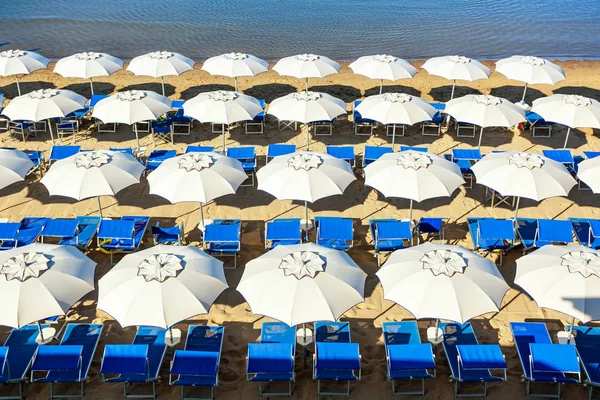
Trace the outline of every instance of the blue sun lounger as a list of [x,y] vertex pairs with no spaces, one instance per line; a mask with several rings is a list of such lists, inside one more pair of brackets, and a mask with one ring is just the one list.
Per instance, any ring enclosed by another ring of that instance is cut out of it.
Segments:
[[517,233],[524,248],[523,252],[546,245],[556,243],[562,243],[567,244],[573,242],[573,237],[571,221],[565,220],[533,219],[518,218],[516,221]]
[[214,147],[212,146],[202,146],[192,145],[188,145],[186,149],[185,154],[186,154],[194,152],[212,152],[214,151]]
[[124,216],[119,220],[104,219],[100,222],[100,226],[97,235],[98,247],[111,255],[111,266],[113,262],[113,254],[119,252],[135,252],[140,246],[149,222],[149,217],[143,216]]
[[578,326],[573,326],[573,330],[575,346],[585,373],[585,379],[584,383],[589,386],[589,400],[593,399],[594,388],[600,387],[600,328],[596,327]]
[[192,325],[189,326],[184,350],[176,350],[173,359],[171,363],[169,381],[169,385],[181,386],[181,399],[193,399],[184,395],[184,390],[186,386],[194,387],[198,386],[211,388],[210,400],[214,399],[214,389],[219,383],[218,374],[224,334],[224,328],[220,326],[202,326]]
[[600,220],[595,220],[583,218],[572,218],[570,219],[573,231],[579,243],[583,246],[590,247],[596,249],[600,249]]
[[422,217],[417,224],[416,229],[416,234],[418,243],[420,243],[423,235],[427,236],[423,239],[426,241],[432,239],[438,239],[440,243],[444,243],[444,236],[445,226],[448,222],[450,218],[446,217]]
[[146,172],[152,171],[159,167],[165,160],[172,158],[176,156],[176,150],[153,150],[146,160],[145,167],[146,165]]
[[452,154],[445,154],[444,157],[458,165],[461,171],[463,177],[466,183],[468,182],[468,185],[464,186],[470,189],[473,187],[475,178],[471,167],[483,157],[479,149],[452,149]]
[[46,224],[51,219],[44,217],[25,217],[20,221],[18,229],[16,239],[17,240],[8,238],[12,233],[14,229],[13,225],[6,226],[6,232],[3,234],[7,236],[4,240],[0,238],[2,241],[2,245],[0,246],[0,250],[4,250],[16,247],[20,247],[34,243],[40,236]]
[[[579,360],[574,346],[569,344],[553,344],[545,324],[541,323],[511,322],[510,325],[523,371],[523,377],[526,382],[527,396],[555,398],[560,399],[561,383],[579,383],[581,379],[580,373]],[[531,394],[531,384],[536,382],[547,384],[552,383],[557,383],[557,394]],[[575,378],[568,377],[570,375],[575,376]]]
[[[245,134],[264,134],[265,110],[265,99],[258,99],[259,102],[263,110],[255,116],[252,120],[246,121],[244,122],[245,128]],[[248,129],[252,127],[254,129]]]
[[[349,323],[345,322],[315,322],[315,352],[313,355],[313,379],[317,380],[318,396],[335,395],[350,395],[350,382],[360,380],[361,376],[361,362],[358,343],[351,343]],[[343,392],[336,391],[332,392],[326,392],[321,390],[321,381],[333,381],[337,382],[342,381],[347,383],[346,390]]]
[[[185,116],[183,106],[185,102],[184,100],[172,100],[171,106],[174,111],[167,114],[168,118],[172,123],[173,129],[173,134],[184,135],[190,135],[193,124],[193,118]],[[183,128],[183,131],[178,131],[177,128]]]
[[374,219],[369,221],[371,233],[378,265],[380,265],[380,257],[382,253],[388,253],[407,247],[406,242],[411,242],[413,237],[410,221],[399,221],[395,219]]
[[78,216],[75,220],[77,223],[77,231],[74,237],[64,237],[57,243],[61,245],[70,245],[75,246],[84,251],[89,249],[94,237],[98,231],[99,225],[100,227],[101,218],[97,216]]
[[478,218],[467,218],[470,235],[476,251],[484,252],[488,254],[494,252],[499,252],[499,264],[501,267],[503,253],[509,250],[514,246],[514,242],[516,238],[514,228],[514,221],[510,219]]
[[[159,379],[159,372],[166,352],[165,337],[166,330],[161,328],[140,326],[131,344],[106,344],[100,371],[102,382],[119,382],[124,384],[124,397],[149,398],[156,399],[156,383]],[[127,383],[152,383],[152,394],[142,394],[132,395],[127,393]]]
[[0,222],[0,250],[7,250],[16,247],[17,243],[17,238],[21,222]]
[[55,162],[69,157],[74,155],[80,152],[81,147],[76,145],[75,146],[63,145],[54,145],[52,147],[50,155],[48,160],[50,165]]
[[[31,370],[31,382],[50,382],[50,399],[71,397],[83,398],[84,392],[84,384],[88,379],[89,369],[99,341],[103,326],[102,324],[89,324],[69,323],[65,330],[59,346],[40,346],[34,358]],[[55,394],[54,389],[54,383],[80,383],[80,395]],[[36,373],[44,373],[43,377],[35,378]]]
[[280,245],[293,245],[302,243],[302,239],[301,220],[298,218],[282,218],[266,222],[265,227],[265,249],[270,250]]
[[161,227],[157,221],[156,225],[151,227],[151,231],[153,236],[154,245],[162,244],[181,245],[184,243],[184,224],[182,220],[180,223],[172,227]]
[[[352,113],[353,117],[353,122],[355,133],[355,135],[364,135],[371,136],[375,127],[377,123],[376,121],[369,119],[363,118],[361,114],[356,109],[362,102],[362,100],[354,100],[353,105]],[[361,132],[360,128],[368,128],[368,133]]]
[[384,146],[365,146],[364,153],[363,151],[362,166],[363,168],[367,166],[378,159],[385,154],[393,153],[393,148]]
[[[479,344],[470,323],[461,324],[453,323],[440,323],[439,327],[444,331],[442,344],[450,367],[452,380],[454,381],[454,389],[455,397],[487,397],[487,382],[497,382],[506,381],[507,366],[499,345],[495,344]],[[473,393],[459,393],[459,384],[465,382],[483,382],[484,386],[483,392]],[[493,375],[491,371],[500,371],[502,376]]]
[[245,173],[246,173],[251,180],[251,184],[240,185],[243,186],[254,186],[255,182],[255,176],[257,164],[256,158],[255,147],[237,147],[227,148],[226,151],[227,156],[236,159],[241,162]]
[[61,239],[66,238],[75,238],[76,234],[78,230],[78,221],[75,219],[70,219],[59,218],[55,219],[48,219],[42,232],[40,236],[40,239],[43,244],[46,238],[57,238]]
[[354,146],[326,146],[326,152],[330,155],[348,162],[353,169],[356,165]]
[[111,148],[108,150],[119,153],[128,154],[133,156],[133,149],[130,147],[126,147],[128,148]]
[[269,144],[268,146],[266,158],[266,164],[272,159],[277,156],[291,154],[296,152],[296,145],[292,144]]
[[400,147],[400,151],[413,151],[427,153],[428,151],[429,150],[425,147],[407,146],[403,145]]
[[[446,105],[445,103],[428,103],[437,110],[430,121],[425,121],[421,123],[422,129],[422,135],[429,136],[439,136],[441,133],[441,128],[443,124],[444,120],[442,113],[445,109]],[[431,128],[435,129],[434,133],[426,133],[425,130],[427,128]]]
[[[545,120],[538,114],[529,110],[525,110],[525,116],[530,125],[532,132],[533,137],[550,137],[552,132],[552,128],[555,124],[553,122],[549,122]],[[536,134],[536,130],[547,130],[547,134]]]
[[571,173],[575,173],[575,160],[570,150],[566,149],[554,149],[550,150],[543,150],[542,152],[544,156],[550,159],[558,162],[564,165]]
[[[292,383],[295,378],[296,326],[292,327],[280,322],[266,322],[262,324],[261,332],[260,343],[248,343],[247,370],[246,375],[247,381],[255,382],[259,382],[259,393],[263,396],[291,396],[292,392]],[[288,390],[285,392],[267,392],[263,391],[263,383],[288,382]]]
[[[415,321],[404,321],[400,322],[383,322],[382,327],[386,358],[387,368],[387,379],[392,382],[392,395],[425,395],[425,379],[436,378],[435,354],[434,356],[432,345],[428,343],[421,343],[417,322]],[[408,391],[410,390],[396,391],[396,380],[410,381],[417,380],[421,380],[421,391]]]
[[237,268],[237,257],[240,251],[241,245],[241,221],[236,219],[231,219],[229,220],[216,220],[211,224],[206,225],[203,240],[203,249],[210,254],[222,256],[232,256],[234,259],[234,268]]
[[333,249],[348,251],[353,245],[353,220],[348,218],[332,217],[315,217],[316,240],[316,244]]

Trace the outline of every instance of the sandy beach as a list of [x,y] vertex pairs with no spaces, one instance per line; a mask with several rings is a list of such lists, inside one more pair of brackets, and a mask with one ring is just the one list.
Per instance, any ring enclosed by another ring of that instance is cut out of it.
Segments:
[[[245,382],[247,343],[257,341],[262,323],[270,319],[252,313],[241,295],[235,290],[247,262],[264,253],[264,223],[278,217],[304,217],[301,202],[281,201],[253,187],[241,187],[236,194],[218,199],[204,207],[205,218],[238,218],[242,220],[242,248],[237,270],[226,272],[229,288],[218,299],[208,315],[202,315],[178,325],[185,332],[189,324],[216,324],[225,326],[225,338],[220,368],[220,385],[216,390],[217,399],[259,399],[257,384]],[[409,200],[386,199],[373,189],[365,187],[361,173],[357,170],[357,179],[343,195],[318,201],[311,208],[311,215],[343,216],[354,220],[355,242],[349,254],[368,275],[364,302],[347,312],[341,319],[350,322],[353,342],[359,342],[362,359],[362,380],[352,385],[351,399],[392,399],[391,385],[386,379],[386,365],[381,330],[381,322],[411,319],[412,315],[399,306],[383,299],[382,288],[374,272],[378,270],[367,222],[373,218],[408,218]],[[501,312],[473,319],[472,324],[481,343],[500,343],[508,364],[508,382],[489,386],[489,399],[525,398],[525,385],[521,381],[521,369],[508,324],[512,321],[545,321],[553,337],[570,322],[570,317],[540,308],[513,283],[516,259],[523,254],[516,248],[507,255],[500,269],[511,289],[505,297]],[[124,190],[115,198],[102,198],[104,216],[145,215],[152,217],[151,224],[172,225],[183,220],[188,245],[199,245],[199,204],[185,203],[172,205],[162,198],[150,195],[147,182],[144,178],[141,183]],[[25,216],[71,217],[97,214],[96,199],[76,202],[68,198],[51,197],[36,175],[0,191],[0,217],[18,222]],[[442,198],[415,203],[414,219],[424,216],[442,216],[451,218],[445,233],[448,243],[473,248],[466,223],[466,217],[485,216],[508,219],[514,212],[505,206],[491,208],[482,185],[470,189],[461,188],[450,198]],[[104,332],[90,372],[91,379],[86,386],[86,399],[116,399],[122,396],[121,384],[102,384],[99,373],[101,357],[105,343],[130,343],[136,328],[123,329],[106,314],[96,311],[97,292],[92,292],[72,308],[67,321],[104,323]],[[574,188],[568,198],[553,198],[538,203],[528,200],[521,201],[520,217],[559,219],[574,217],[599,218],[598,195]],[[567,79],[555,86],[543,85],[529,87],[526,102],[554,93],[577,94],[600,99],[600,62],[591,61],[556,62],[566,71]],[[482,154],[496,149],[519,150],[540,153],[543,149],[562,148],[566,127],[556,126],[551,138],[533,138],[530,131],[514,132],[502,129],[485,129],[482,145]],[[352,100],[379,93],[379,82],[353,74],[346,62],[339,74],[308,82],[312,90],[326,92],[345,101],[350,112]],[[294,143],[300,151],[306,147],[305,132],[279,131],[275,118],[268,118],[264,135],[244,135],[243,128],[235,128],[227,136],[227,146],[256,146],[259,167],[263,165],[268,143]],[[218,89],[233,90],[233,79],[212,76],[200,70],[201,62],[195,70],[178,77],[165,77],[166,93],[171,99],[189,99],[199,93]],[[383,128],[377,129],[373,137],[355,136],[351,120],[342,115],[336,122],[332,136],[312,137],[311,150],[324,151],[326,145],[353,145],[358,159],[366,145],[390,145]],[[384,91],[404,92],[438,102],[450,100],[451,82],[420,70],[414,79],[384,83]],[[280,76],[272,71],[253,78],[239,78],[239,91],[269,101],[304,87],[304,81]],[[455,97],[480,93],[496,95],[517,102],[521,97],[523,85],[494,72],[489,79],[472,82],[457,82]],[[397,138],[398,145],[421,145],[440,155],[457,148],[470,148],[477,145],[477,139],[457,138],[454,131],[445,132],[440,137],[422,136],[418,126],[406,129],[406,136]],[[107,149],[111,147],[136,147],[131,127],[121,125],[116,134],[98,134],[91,121],[86,121],[76,141],[84,149]],[[64,78],[52,73],[52,63],[49,68],[20,78],[22,93],[42,88],[65,88],[90,97],[89,82]],[[160,90],[160,81],[121,71],[112,76],[94,79],[95,92],[107,94],[130,89]],[[220,135],[211,133],[209,125],[196,123],[190,136],[176,136],[174,145],[160,143],[156,149],[174,148],[181,154],[189,144],[213,145],[218,152],[222,147]],[[443,351],[439,349],[436,357],[438,378],[426,381],[427,399],[453,399],[453,386],[448,379],[449,369]],[[293,399],[316,399],[316,384],[313,380],[310,364],[304,368],[300,350],[296,359],[297,380],[294,385]],[[571,131],[569,146],[575,154],[600,150],[600,140],[590,128]],[[1,147],[44,150],[47,157],[51,146],[49,134],[40,134],[24,143],[4,132],[0,134]],[[168,352],[161,373],[162,381],[158,386],[159,399],[179,398],[179,389],[168,386],[169,362],[172,354]],[[111,269],[108,255],[93,249],[87,255],[99,264],[95,279],[99,279]],[[25,393],[30,400],[49,398],[49,387],[45,384],[28,384]],[[587,399],[587,389],[580,385],[567,385],[563,390],[564,400]],[[13,78],[0,78],[0,90],[8,99],[17,96]],[[147,154],[155,148],[149,134],[141,134],[142,145],[148,148]],[[434,321],[419,321],[422,335]],[[148,232],[142,247],[152,246],[152,239]],[[5,339],[9,329],[1,326],[0,331]],[[493,61],[484,63],[493,70]]]

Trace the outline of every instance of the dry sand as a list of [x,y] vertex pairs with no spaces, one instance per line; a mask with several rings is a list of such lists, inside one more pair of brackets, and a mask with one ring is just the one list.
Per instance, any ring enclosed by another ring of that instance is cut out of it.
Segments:
[[[178,325],[184,331],[189,323],[225,325],[225,339],[220,370],[220,385],[215,392],[219,399],[259,399],[257,386],[245,381],[245,357],[248,343],[257,341],[262,323],[268,319],[252,313],[241,295],[235,290],[246,262],[264,253],[264,222],[277,217],[303,217],[303,207],[299,202],[279,201],[252,187],[239,189],[237,194],[219,199],[205,207],[205,217],[242,218],[242,248],[238,270],[226,272],[230,288],[219,297],[209,313]],[[312,208],[315,214],[349,217],[355,220],[355,246],[348,253],[368,274],[365,302],[348,311],[341,319],[350,322],[353,341],[359,342],[362,356],[362,381],[352,385],[352,397],[358,399],[391,399],[391,384],[385,380],[386,365],[381,335],[381,322],[413,318],[403,308],[383,299],[368,227],[369,218],[407,218],[408,201],[397,199],[387,200],[373,190],[365,187],[360,177],[343,195],[316,202]],[[505,257],[501,271],[512,288],[506,296],[500,312],[472,320],[474,328],[481,343],[500,343],[508,363],[508,382],[490,386],[490,399],[525,398],[525,387],[520,380],[521,369],[508,326],[509,321],[545,321],[553,336],[568,323],[569,318],[558,313],[538,308],[532,300],[513,285],[516,259],[522,254],[518,248]],[[75,201],[50,196],[37,177],[30,177],[26,182],[10,186],[0,192],[0,216],[15,222],[26,216],[72,217],[97,213],[95,200]],[[104,216],[148,215],[165,226],[181,220],[185,223],[188,243],[197,246],[200,234],[196,227],[199,221],[198,205],[193,203],[171,205],[161,198],[149,195],[147,182],[143,180],[113,198],[103,198]],[[446,216],[451,219],[445,233],[448,242],[472,248],[466,224],[466,216],[510,217],[513,211],[505,207],[491,208],[484,200],[484,187],[478,186],[471,190],[459,189],[453,197],[426,201],[416,205],[414,216]],[[128,343],[134,335],[135,328],[123,329],[106,314],[96,311],[97,294],[93,291],[68,313],[68,321],[105,323],[104,333],[90,372],[91,379],[86,388],[86,399],[121,398],[122,386],[115,384],[101,384],[99,373],[101,354],[106,343]],[[569,198],[555,198],[540,202],[522,201],[520,216],[545,218],[598,217],[597,196],[590,192],[573,189]],[[600,99],[599,63],[590,61],[580,62],[559,62],[566,70],[568,79],[554,87],[542,85],[529,88],[526,101],[554,93],[575,93]],[[547,148],[562,148],[566,129],[557,126],[551,139],[533,139],[529,131],[515,133],[501,129],[485,130],[482,152],[489,152],[493,149],[514,149],[539,152]],[[378,93],[378,82],[354,74],[344,65],[340,73],[323,79],[310,79],[311,88],[339,97],[349,104],[355,99]],[[188,99],[201,92],[219,89],[232,89],[232,79],[210,76],[198,67],[195,71],[166,79],[167,95],[174,99]],[[227,146],[256,145],[259,165],[263,165],[267,143],[295,143],[301,151],[305,145],[305,135],[289,131],[278,132],[275,120],[269,118],[264,136],[245,136],[241,128],[234,129],[227,139]],[[268,101],[303,87],[304,81],[279,76],[274,71],[256,77],[239,79],[240,91]],[[385,91],[402,91],[436,101],[448,101],[451,88],[449,82],[420,70],[414,79],[385,84]],[[390,142],[381,128],[374,137],[354,136],[351,122],[344,117],[337,120],[333,136],[320,136],[311,142],[311,149],[322,151],[330,144],[352,144],[359,156],[366,145],[384,145]],[[456,97],[471,93],[490,93],[516,101],[521,99],[522,85],[494,72],[490,79],[472,83],[458,82]],[[405,137],[397,139],[399,144],[427,146],[433,153],[444,154],[455,148],[476,147],[476,139],[457,139],[454,132],[447,132],[440,137],[422,136],[416,127],[408,129]],[[23,93],[40,88],[67,88],[89,97],[89,84],[81,80],[63,78],[48,71],[39,71],[21,79]],[[135,146],[131,129],[123,125],[116,134],[97,135],[87,122],[76,143],[84,149]],[[159,81],[122,72],[95,81],[96,93],[110,93],[127,89],[161,90]],[[453,397],[453,388],[448,379],[449,369],[442,350],[437,353],[438,378],[426,382],[428,399],[448,399]],[[188,144],[214,145],[217,151],[221,146],[221,138],[204,125],[196,124],[190,137],[178,136],[174,147],[181,153]],[[294,385],[294,399],[316,398],[316,384],[312,379],[310,367],[304,369],[300,351],[297,357],[297,379]],[[571,134],[570,147],[579,155],[585,150],[600,151],[600,141],[591,130],[577,130]],[[47,133],[22,143],[1,133],[2,146],[49,151],[51,144]],[[179,389],[168,386],[169,354],[163,365],[158,392],[160,398],[179,398]],[[29,399],[48,399],[50,389],[44,384],[31,384],[25,389]],[[108,256],[92,249],[88,255],[98,263],[97,279],[110,269]],[[587,390],[581,385],[568,385],[563,391],[566,400],[587,398]],[[0,77],[0,91],[11,99],[17,94],[13,79]],[[149,150],[153,149],[151,138],[145,135],[141,141]],[[422,333],[433,322],[421,321]],[[147,235],[143,247],[151,246],[151,238]],[[162,149],[172,146],[161,144]]]

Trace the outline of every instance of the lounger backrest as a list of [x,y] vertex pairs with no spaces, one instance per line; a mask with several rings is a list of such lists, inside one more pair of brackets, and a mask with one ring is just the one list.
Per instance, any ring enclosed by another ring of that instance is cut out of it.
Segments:
[[57,346],[40,346],[34,358],[33,364],[31,368],[32,380],[34,372],[39,371],[44,371],[79,370],[80,372],[79,376],[81,377],[83,345],[59,345]]
[[336,217],[316,217],[315,220],[318,230],[318,237],[321,239],[331,239],[351,241],[353,240],[353,219]]
[[105,349],[100,372],[104,375],[107,374],[143,374],[148,375],[148,354],[149,346],[138,344],[107,344]]
[[384,322],[382,325],[384,344],[388,345],[396,345],[419,344],[421,343],[417,322],[415,321],[404,321],[400,322]]
[[315,342],[327,342],[350,343],[351,340],[350,335],[350,330],[349,323],[345,322],[315,322]]
[[410,370],[435,369],[435,363],[433,355],[432,346],[430,343],[423,343],[421,344],[395,344],[387,346],[387,354],[389,358],[390,366],[391,370]]
[[315,369],[353,370],[360,369],[360,356],[358,343],[320,342],[316,342],[316,354]]
[[185,349],[188,350],[208,352],[220,352],[222,347],[224,331],[224,327],[218,326],[201,326],[193,325],[189,327],[186,342]]
[[529,377],[532,375],[529,367],[530,351],[530,344],[534,343],[551,344],[552,342],[545,324],[541,323],[511,322],[510,325],[513,335],[515,343],[523,368],[525,374]]
[[248,346],[248,358],[247,373],[293,373],[293,360],[294,356],[292,343],[250,343]]
[[3,378],[9,378],[7,379],[0,379],[0,381],[4,381],[9,380],[10,376],[9,374],[8,361],[8,356],[9,348],[5,346],[0,346],[0,377]]
[[220,356],[219,352],[185,350],[184,350],[176,350],[171,370],[171,374],[193,375],[204,376],[215,376],[218,370],[219,360]]
[[281,322],[266,322],[262,324],[261,333],[261,337],[260,339],[261,343],[290,343],[295,346],[296,340],[296,327],[291,327]]
[[201,152],[212,152],[214,151],[214,147],[212,146],[201,146],[189,145],[188,147],[187,145],[186,152],[184,153]]

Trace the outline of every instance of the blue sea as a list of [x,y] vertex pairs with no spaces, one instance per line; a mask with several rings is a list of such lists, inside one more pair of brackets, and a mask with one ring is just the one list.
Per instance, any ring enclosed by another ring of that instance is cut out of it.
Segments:
[[243,51],[270,60],[302,52],[310,52],[325,55],[340,61],[350,61],[361,55],[386,53],[409,59],[422,59],[437,55],[458,54],[489,60],[519,53],[564,59],[600,58],[600,0],[547,0],[543,1],[507,0],[239,0],[1,0],[0,5],[0,50],[15,48],[35,50],[51,58],[58,58],[82,51],[101,51],[127,59],[149,51],[164,50],[180,52],[199,61],[229,51]]

